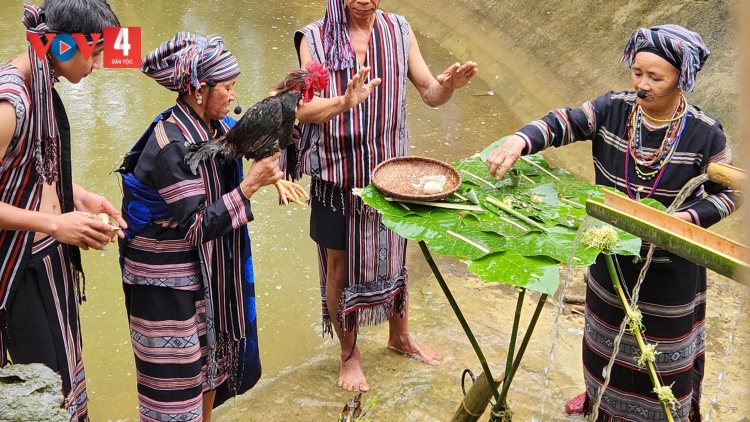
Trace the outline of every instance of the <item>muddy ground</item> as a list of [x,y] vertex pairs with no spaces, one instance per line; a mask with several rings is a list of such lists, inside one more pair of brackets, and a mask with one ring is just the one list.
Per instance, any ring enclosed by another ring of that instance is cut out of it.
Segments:
[[[411,330],[420,341],[438,348],[443,354],[442,363],[434,368],[386,349],[387,325],[362,330],[359,341],[371,390],[363,395],[364,403],[377,395],[377,403],[368,416],[374,421],[447,421],[460,404],[462,397],[460,375],[466,367],[479,374],[481,366],[437,282],[430,272],[416,245],[411,243],[407,260],[411,276]],[[545,306],[520,369],[512,383],[509,401],[517,421],[554,421],[583,420],[583,417],[569,417],[563,412],[566,400],[584,391],[580,360],[583,316],[570,311],[572,305],[565,304],[561,307],[559,337],[553,336],[558,303],[550,300]],[[338,370],[338,345],[335,341],[321,339],[318,356],[300,366],[288,368],[275,376],[264,379],[247,394],[231,401],[215,411],[215,420],[224,422],[243,421],[336,421],[346,401],[353,395],[336,386]],[[727,339],[738,318],[743,291],[736,282],[717,276],[711,278],[709,289],[707,361],[703,403],[704,417],[710,408],[710,421],[739,421],[750,414],[746,377],[747,365],[745,357],[750,349],[747,305],[742,309],[740,325],[734,332],[734,341],[730,344]],[[494,375],[503,372],[518,291],[503,285],[486,284],[473,277],[460,262],[442,257],[437,259],[451,290],[476,336]],[[566,295],[582,297],[584,289],[582,272],[577,271],[566,288]],[[525,299],[522,327],[526,326],[540,295],[530,293]],[[545,365],[551,366],[548,378],[544,376]],[[725,373],[719,390],[718,385],[721,370]],[[549,356],[554,343],[554,360]],[[480,420],[488,420],[487,411]]]

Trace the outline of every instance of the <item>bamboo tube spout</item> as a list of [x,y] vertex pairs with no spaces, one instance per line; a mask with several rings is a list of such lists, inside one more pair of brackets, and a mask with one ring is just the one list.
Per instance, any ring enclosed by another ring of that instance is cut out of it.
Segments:
[[[489,402],[493,395],[484,371],[477,378],[468,391],[450,421],[451,422],[476,422],[482,415],[485,411]],[[496,385],[502,384],[504,377],[504,373],[501,373],[499,378],[494,379]]]
[[700,227],[620,195],[605,190],[605,204],[589,200],[586,204],[587,213],[592,216],[643,239],[673,253],[741,283],[747,279],[742,276],[750,269],[750,251],[748,247],[732,240],[718,235]]
[[741,190],[747,179],[747,175],[745,171],[736,167],[719,163],[713,163],[708,165],[707,175],[711,181],[736,190]]

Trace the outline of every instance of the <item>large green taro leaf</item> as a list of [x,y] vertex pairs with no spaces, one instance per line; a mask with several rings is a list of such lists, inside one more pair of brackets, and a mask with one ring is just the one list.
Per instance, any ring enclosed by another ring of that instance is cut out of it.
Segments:
[[[572,260],[575,266],[592,265],[601,250],[584,246],[579,240],[578,229],[587,217],[584,207],[586,200],[604,201],[602,186],[595,186],[573,177],[563,169],[551,169],[540,155],[527,157],[555,177],[522,159],[515,165],[527,177],[517,186],[510,185],[508,176],[499,181],[492,178],[481,156],[472,157],[453,164],[462,176],[462,185],[456,193],[471,199],[475,196],[483,212],[447,209],[430,206],[390,202],[371,184],[360,193],[364,202],[382,212],[384,225],[407,239],[425,242],[433,252],[458,258],[466,262],[470,270],[486,282],[499,282],[549,294],[555,291],[559,282],[558,265]],[[617,228],[619,240],[614,253],[623,255],[640,255],[641,240]],[[485,202],[488,195],[502,201],[509,201],[515,211],[539,222],[548,229],[547,233]],[[478,206],[453,195],[447,202]],[[647,200],[649,205],[664,209],[657,201]],[[604,224],[596,220],[592,225],[599,226]]]
[[495,253],[470,262],[468,266],[470,270],[485,282],[498,282],[550,295],[556,291],[559,283],[559,271],[558,262],[548,257],[525,257],[512,250]]
[[[567,263],[572,259],[574,266],[587,266],[593,264],[601,250],[589,247],[581,242],[577,230],[559,225],[549,228],[550,233],[546,235],[539,232],[534,232],[522,237],[513,238],[508,240],[508,248],[526,256],[545,256],[550,257],[562,263]],[[636,256],[640,254],[641,240],[629,233],[615,228],[618,233],[619,240],[613,252],[620,255]],[[571,254],[575,244],[575,253]],[[601,225],[598,221],[594,226]]]
[[[435,253],[473,260],[493,252],[507,250],[507,242],[501,234],[468,229],[462,225],[456,213],[440,210],[435,210],[427,217],[416,215],[407,215],[400,217],[389,215],[383,215],[383,224],[403,237],[416,241],[425,241]],[[483,250],[460,238],[449,233],[450,231],[486,249]]]

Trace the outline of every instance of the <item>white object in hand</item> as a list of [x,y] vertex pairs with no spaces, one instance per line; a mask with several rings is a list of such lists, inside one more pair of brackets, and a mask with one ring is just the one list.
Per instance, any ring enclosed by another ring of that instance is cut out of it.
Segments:
[[103,212],[101,213],[96,214],[96,217],[100,219],[103,223],[108,224],[110,224],[110,216],[106,213]]

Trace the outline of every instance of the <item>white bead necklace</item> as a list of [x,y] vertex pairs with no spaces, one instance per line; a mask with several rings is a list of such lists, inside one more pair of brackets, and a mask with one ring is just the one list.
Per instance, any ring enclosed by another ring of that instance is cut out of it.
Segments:
[[642,118],[642,122],[649,130],[654,131],[663,129],[669,126],[670,123],[665,123],[661,125],[654,125],[648,122],[648,120],[644,118],[643,120]]

